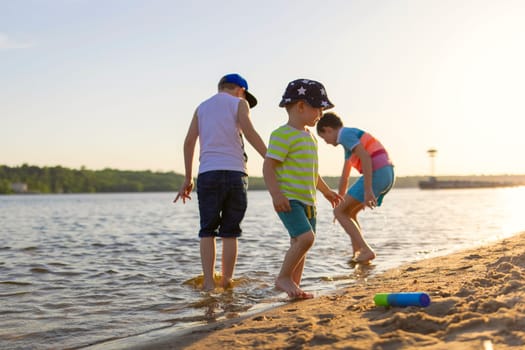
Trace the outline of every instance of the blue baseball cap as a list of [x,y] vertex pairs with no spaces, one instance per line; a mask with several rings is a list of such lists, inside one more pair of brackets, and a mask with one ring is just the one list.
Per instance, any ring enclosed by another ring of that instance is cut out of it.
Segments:
[[233,74],[228,74],[221,78],[220,82],[219,80],[219,85],[223,84],[224,83],[230,83],[235,84],[245,89],[246,99],[248,101],[250,109],[257,105],[257,100],[248,90],[248,85],[247,81],[243,77],[236,73],[231,73]]

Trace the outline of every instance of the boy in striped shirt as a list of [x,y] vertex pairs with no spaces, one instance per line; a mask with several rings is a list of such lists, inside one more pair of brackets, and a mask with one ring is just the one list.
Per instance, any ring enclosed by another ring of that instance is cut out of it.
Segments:
[[285,107],[288,114],[288,122],[272,132],[263,167],[264,180],[271,195],[274,208],[291,236],[290,247],[286,254],[279,274],[275,282],[276,288],[285,292],[292,298],[312,298],[313,294],[303,291],[300,286],[306,255],[315,240],[316,212],[316,189],[320,190],[334,208],[341,202],[342,197],[330,189],[318,173],[317,141],[307,127],[314,127],[321,117],[323,111],[333,107],[322,84],[313,80],[300,79],[289,82],[279,106]]

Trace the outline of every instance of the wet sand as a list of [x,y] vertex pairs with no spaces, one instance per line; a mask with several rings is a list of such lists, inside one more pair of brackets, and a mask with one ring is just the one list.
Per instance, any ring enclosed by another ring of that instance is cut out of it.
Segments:
[[[163,349],[395,349],[525,349],[525,232],[493,244],[402,266],[371,278],[362,278],[354,285],[335,294],[320,296],[310,300],[297,301],[254,315],[200,327],[185,334],[163,336],[131,347],[136,350]],[[373,299],[374,293],[391,292],[410,292],[423,291],[431,296],[431,304],[427,307],[391,307],[375,306]],[[365,272],[366,266],[355,266]]]

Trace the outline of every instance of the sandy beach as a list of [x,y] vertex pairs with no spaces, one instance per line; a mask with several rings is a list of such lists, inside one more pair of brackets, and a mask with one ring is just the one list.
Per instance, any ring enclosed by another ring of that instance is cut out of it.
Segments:
[[[320,296],[310,300],[296,301],[274,309],[240,319],[230,320],[202,327],[182,335],[165,336],[145,344],[135,344],[135,349],[360,349],[510,349],[525,348],[525,233],[521,233],[493,244],[448,255],[421,261],[400,267],[370,278],[366,277],[366,266],[356,266],[362,270],[363,278],[356,284],[335,294]],[[390,307],[376,306],[373,301],[374,293],[391,292],[410,292],[422,291],[430,294],[431,304],[427,307]]]

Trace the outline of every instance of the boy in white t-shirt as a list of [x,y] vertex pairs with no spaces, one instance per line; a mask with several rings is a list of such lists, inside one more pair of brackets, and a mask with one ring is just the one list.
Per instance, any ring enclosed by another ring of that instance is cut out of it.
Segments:
[[224,288],[230,287],[237,256],[237,239],[241,234],[240,224],[244,216],[247,205],[247,189],[248,179],[246,167],[247,158],[244,149],[242,134],[264,159],[267,150],[263,141],[253,126],[250,117],[250,109],[257,104],[257,100],[248,90],[247,80],[235,73],[223,76],[218,85],[218,93],[201,103],[196,109],[184,142],[185,179],[174,201],[191,199],[190,195],[194,186],[192,174],[193,157],[197,139],[199,139],[200,151],[200,161],[197,181],[200,221],[200,250],[204,279],[202,288],[206,291],[213,290],[215,286],[214,276],[216,252],[215,237],[221,237],[223,246],[222,257],[222,275],[220,286]]

